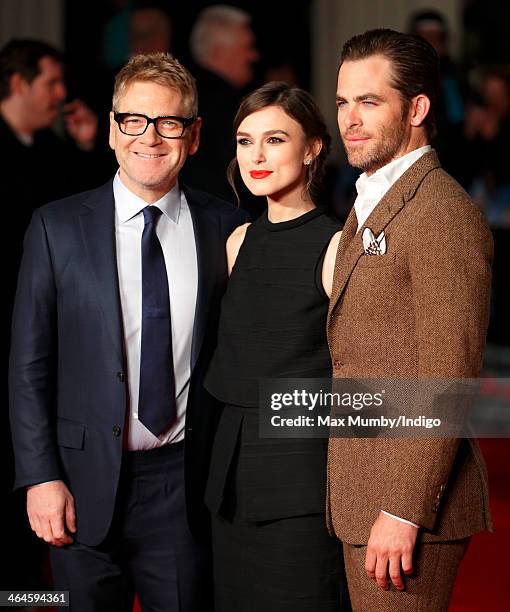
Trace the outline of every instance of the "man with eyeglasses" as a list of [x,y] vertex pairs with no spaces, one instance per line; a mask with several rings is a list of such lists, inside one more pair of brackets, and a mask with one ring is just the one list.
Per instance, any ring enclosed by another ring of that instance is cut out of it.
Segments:
[[69,590],[71,610],[112,612],[132,608],[133,592],[137,592],[143,610],[207,611],[209,607],[208,517],[202,500],[217,409],[202,387],[203,373],[214,345],[220,299],[226,282],[225,240],[235,227],[245,221],[245,215],[231,205],[180,184],[177,177],[187,157],[198,149],[200,128],[194,79],[176,59],[162,53],[134,56],[116,77],[110,121],[110,143],[120,166],[113,180],[100,188],[46,205],[35,213],[26,236],[14,315],[10,373],[11,419],[16,460],[16,486],[27,488],[27,510],[33,531],[50,545],[56,590]]

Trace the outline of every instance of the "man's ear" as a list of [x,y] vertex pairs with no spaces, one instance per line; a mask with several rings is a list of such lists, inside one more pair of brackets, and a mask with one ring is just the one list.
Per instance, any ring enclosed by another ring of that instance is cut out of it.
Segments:
[[200,132],[202,124],[202,118],[198,116],[194,123],[191,127],[191,141],[190,146],[188,151],[188,155],[194,155],[197,151],[199,147],[200,141]]
[[17,72],[12,74],[9,81],[10,91],[10,95],[17,94],[21,94],[30,85],[26,80],[20,73]]
[[112,110],[109,114],[110,127],[109,128],[109,145],[112,150],[115,150],[116,140],[116,123],[114,119],[114,114]]
[[430,99],[425,94],[421,94],[412,99],[411,103],[410,116],[410,122],[413,127],[420,127],[425,120],[430,110]]

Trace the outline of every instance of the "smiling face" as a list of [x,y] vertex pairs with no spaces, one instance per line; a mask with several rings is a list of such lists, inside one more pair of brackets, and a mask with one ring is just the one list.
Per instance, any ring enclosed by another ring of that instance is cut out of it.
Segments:
[[337,91],[338,125],[348,158],[351,165],[371,174],[388,163],[415,148],[411,143],[411,127],[410,110],[404,104],[399,91],[391,86],[391,62],[382,56],[376,55],[369,58],[344,62],[339,69]]
[[237,158],[242,179],[250,191],[256,196],[265,196],[274,201],[285,202],[302,201],[306,182],[306,167],[303,162],[319,153],[321,142],[307,143],[304,132],[299,123],[285,113],[280,106],[268,106],[249,115],[241,122],[237,131]]
[[[150,124],[142,136],[128,136],[121,132],[111,113],[110,118],[110,146],[115,152],[120,168],[120,177],[125,186],[148,203],[155,202],[172,189],[176,182],[178,174],[188,155],[194,154],[198,148],[199,139],[200,119],[184,131],[182,138],[178,139],[163,138],[156,133],[154,125]],[[189,116],[180,93],[175,89],[146,81],[136,81],[127,86],[114,111],[122,113],[134,113],[147,115],[152,118],[160,116]]]

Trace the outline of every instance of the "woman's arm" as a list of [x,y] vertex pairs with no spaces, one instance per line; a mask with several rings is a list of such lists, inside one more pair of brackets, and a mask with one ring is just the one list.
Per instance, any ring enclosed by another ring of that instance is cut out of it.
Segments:
[[334,270],[336,258],[341,232],[339,230],[331,239],[327,249],[323,264],[322,273],[322,281],[324,290],[329,297],[331,297]]

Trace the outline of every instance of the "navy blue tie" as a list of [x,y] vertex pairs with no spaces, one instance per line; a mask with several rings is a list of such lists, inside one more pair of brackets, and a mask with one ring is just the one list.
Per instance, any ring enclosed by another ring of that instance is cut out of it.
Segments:
[[162,211],[154,206],[147,206],[143,211],[145,224],[142,236],[141,248],[142,258],[142,322],[140,364],[140,379],[138,409],[139,420],[157,437],[166,430],[176,416],[175,386],[172,349],[171,323],[168,280],[162,247],[156,233],[156,222]]

